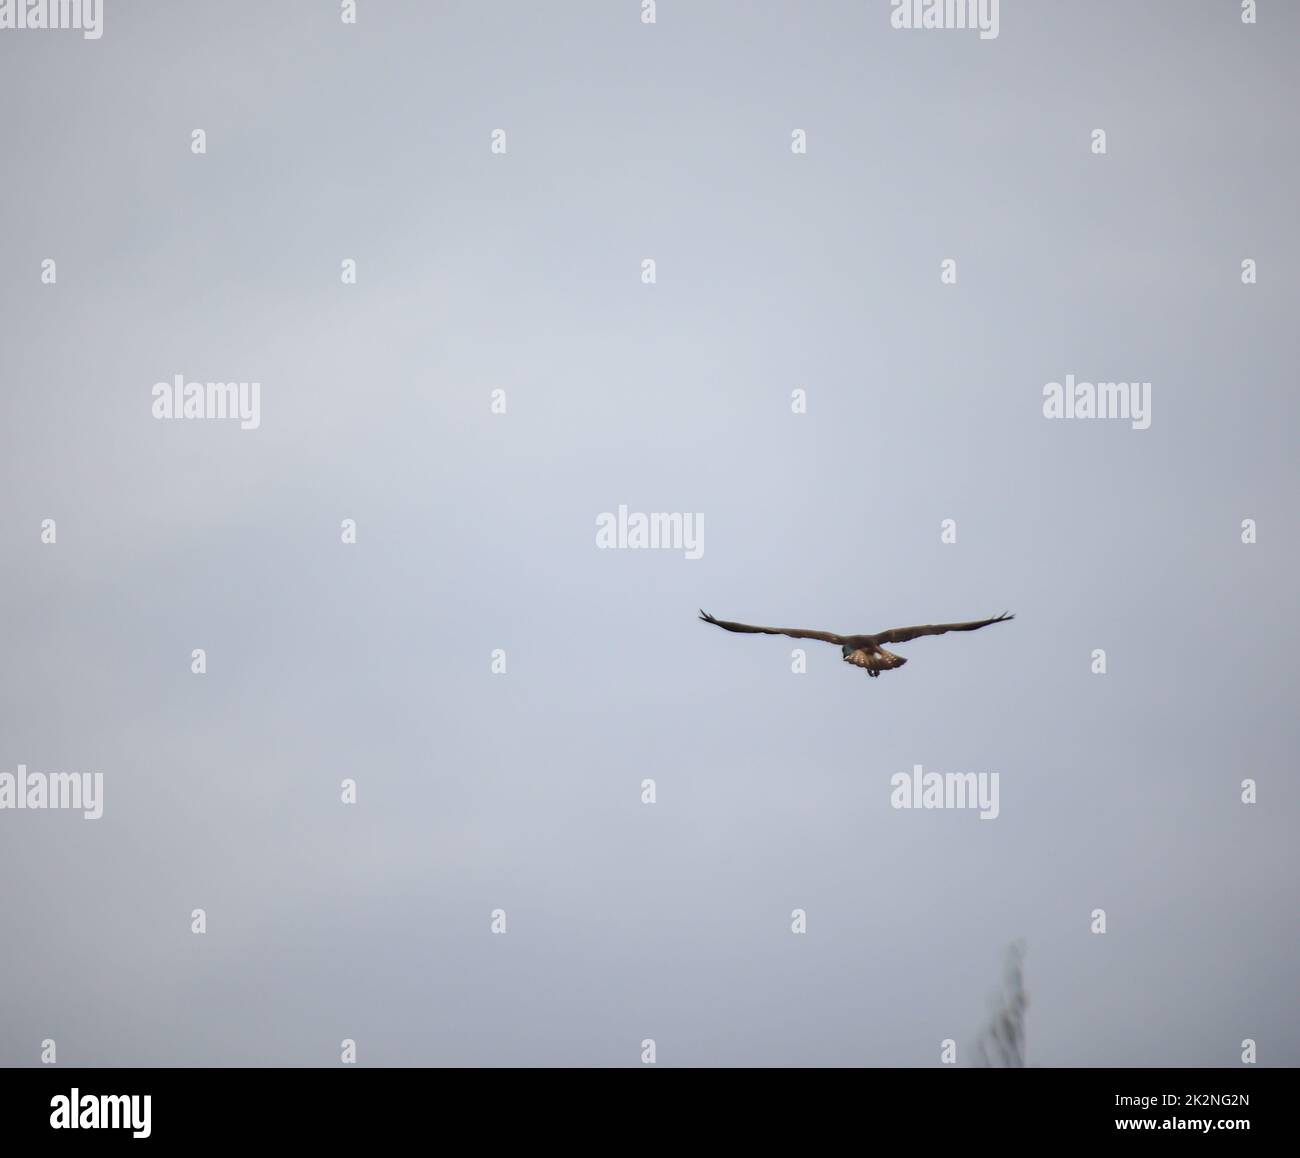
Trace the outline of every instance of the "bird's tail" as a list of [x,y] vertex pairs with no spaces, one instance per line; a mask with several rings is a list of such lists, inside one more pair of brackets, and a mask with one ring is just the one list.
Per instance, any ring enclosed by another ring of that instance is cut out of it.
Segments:
[[907,662],[907,658],[894,654],[880,647],[876,666],[881,670],[892,670],[901,667]]

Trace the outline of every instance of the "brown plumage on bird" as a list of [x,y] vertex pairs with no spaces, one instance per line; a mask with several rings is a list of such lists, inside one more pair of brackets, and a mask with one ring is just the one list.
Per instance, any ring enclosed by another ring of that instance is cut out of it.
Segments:
[[973,631],[995,623],[1014,619],[1014,615],[1004,613],[996,617],[978,621],[897,628],[869,635],[839,635],[834,633],[803,629],[764,627],[719,620],[701,610],[700,619],[730,632],[786,635],[793,638],[817,640],[840,645],[844,661],[865,669],[872,678],[878,677],[880,672],[901,667],[908,660],[883,648],[880,644],[905,642],[927,635],[939,635],[954,631]]

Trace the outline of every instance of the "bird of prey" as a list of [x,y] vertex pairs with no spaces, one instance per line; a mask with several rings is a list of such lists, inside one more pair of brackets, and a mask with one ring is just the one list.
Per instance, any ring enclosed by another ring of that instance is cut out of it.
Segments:
[[728,631],[746,633],[778,634],[800,639],[813,639],[840,645],[844,661],[866,669],[870,677],[875,678],[883,671],[898,668],[907,662],[906,658],[892,653],[880,645],[902,643],[927,635],[940,635],[952,631],[971,631],[1015,617],[1007,613],[980,621],[896,628],[874,634],[851,635],[843,636],[829,632],[799,629],[755,626],[719,620],[701,610],[700,615],[702,620]]

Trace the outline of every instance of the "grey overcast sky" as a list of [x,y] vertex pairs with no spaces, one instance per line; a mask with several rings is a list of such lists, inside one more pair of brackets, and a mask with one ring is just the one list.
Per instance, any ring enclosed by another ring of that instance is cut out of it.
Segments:
[[[196,5],[109,2],[98,41],[71,31],[0,30],[0,432],[0,773],[102,772],[105,814],[0,810],[0,1064],[35,1065],[48,1038],[65,1064],[334,1065],[351,1037],[361,1064],[636,1065],[650,1037],[660,1065],[938,1065],[945,1038],[970,1065],[1009,942],[1024,939],[1031,1065],[1238,1065],[1249,1037],[1263,1065],[1300,1064],[1296,596],[1299,7],[1266,2],[1250,27],[1234,1],[1001,3],[999,32],[891,29],[889,2],[662,2],[649,26],[637,0],[361,4],[351,27],[332,0]],[[695,620],[699,606],[724,618],[856,632],[1015,611],[1013,623],[898,646],[908,666],[873,680],[815,642],[795,675],[791,639],[727,635]],[[1000,814],[892,808],[890,778],[917,765],[941,773],[998,773]],[[1042,389],[1064,379],[1151,382],[1152,422],[1045,418]],[[261,425],[152,417],[154,383],[257,380]],[[703,514],[704,552],[596,548],[596,517],[628,510]]]

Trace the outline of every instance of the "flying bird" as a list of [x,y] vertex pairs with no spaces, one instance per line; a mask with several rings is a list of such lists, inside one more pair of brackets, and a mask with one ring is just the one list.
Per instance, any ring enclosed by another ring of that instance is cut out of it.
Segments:
[[970,631],[1015,618],[1007,612],[995,617],[978,621],[897,628],[874,634],[851,635],[843,636],[829,632],[800,629],[756,626],[719,620],[701,610],[700,617],[704,621],[731,632],[783,635],[800,639],[813,639],[841,645],[843,661],[865,669],[872,678],[878,677],[881,671],[895,669],[906,663],[906,659],[887,650],[880,645],[907,642],[922,636],[944,634],[951,631]]

